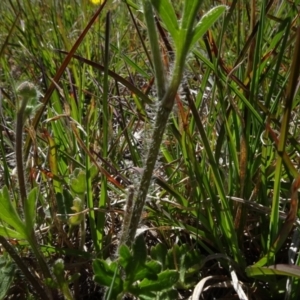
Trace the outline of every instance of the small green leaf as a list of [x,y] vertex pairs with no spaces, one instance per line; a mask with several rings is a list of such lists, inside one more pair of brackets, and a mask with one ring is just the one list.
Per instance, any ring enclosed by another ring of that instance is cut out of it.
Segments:
[[[159,271],[157,272],[157,270],[151,268],[151,264],[150,267],[148,265],[144,265],[143,268],[142,268],[135,274],[133,282],[134,280],[134,282],[140,280],[141,280],[146,278],[150,280],[157,280],[157,274]],[[157,267],[157,265],[153,266],[156,267]],[[159,264],[158,265],[160,268]],[[159,269],[158,267],[157,269]]]
[[145,265],[147,256],[147,251],[143,236],[144,235],[139,235],[136,239],[132,247],[133,253],[129,263],[125,269],[126,275],[132,279],[134,282],[135,275],[140,271],[142,271]]
[[159,274],[158,275],[158,279],[153,281],[154,280],[144,279],[139,285],[139,289],[140,293],[144,294],[148,292],[159,291],[161,291],[166,290],[171,288],[178,282],[179,276],[178,272],[174,270],[166,270]]
[[135,260],[139,262],[139,264],[144,265],[146,261],[147,255],[147,251],[146,246],[143,235],[139,235],[136,239],[134,243],[132,248],[133,250],[133,256]]
[[179,264],[180,256],[180,247],[178,245],[174,245],[170,250],[169,248],[166,259],[166,264],[167,268],[172,269],[176,269],[176,266],[178,262]]
[[179,267],[180,281],[183,282],[184,282],[186,270],[187,270],[186,260],[186,256],[187,252],[186,253],[182,253],[180,256],[180,258],[179,263],[180,261]]
[[193,47],[194,45],[206,32],[220,17],[226,10],[228,6],[222,5],[212,8],[211,10],[204,14],[199,22],[195,27],[193,31],[193,36],[190,47]]
[[160,273],[162,269],[162,267],[160,263],[156,261],[152,260],[148,262],[147,262],[145,266],[146,266],[146,268],[152,269],[150,270],[156,274]]
[[115,277],[115,271],[116,265],[110,266],[105,260],[96,259],[93,263],[94,279],[98,284],[103,286],[110,287],[113,281],[113,285],[111,293],[111,294],[114,300],[123,290],[123,281],[119,273],[117,273]]
[[102,273],[106,273],[108,276],[108,273],[113,274],[110,269],[109,266],[109,265],[105,260],[99,259],[97,259],[93,261],[93,270],[96,276],[97,275]]
[[90,175],[90,176],[92,180],[98,175],[99,171],[98,167],[94,164],[90,167],[89,171]]
[[121,245],[119,249],[119,262],[122,267],[122,268],[126,269],[130,262],[131,262],[132,256],[129,249],[126,245]]
[[74,170],[74,172],[71,177],[70,182],[70,187],[73,193],[78,194],[84,194],[86,191],[86,172],[83,170],[77,168],[77,169]]
[[78,197],[76,197],[73,201],[73,205],[71,208],[74,212],[75,213],[79,213],[73,216],[69,217],[69,223],[72,225],[79,225],[82,221],[84,218],[84,213],[80,213],[80,212],[82,212],[84,208],[83,201]]
[[1,235],[8,238],[22,239],[26,239],[26,236],[23,234],[16,231],[12,229],[7,226],[0,225],[0,235]]
[[161,263],[161,264],[164,270],[165,269],[166,261],[167,251],[168,251],[166,246],[165,245],[160,243],[161,244],[158,244],[154,247],[152,247],[151,252],[151,257]]
[[9,194],[8,189],[5,185],[1,191],[0,189],[0,219],[5,222],[9,225],[11,226],[17,231],[24,237],[26,237],[26,226],[19,216],[17,212],[11,203]]
[[27,232],[30,236],[31,231],[34,229],[34,225],[36,220],[36,210],[37,192],[37,188],[35,187],[29,192],[27,201],[26,201],[24,206],[25,220]]

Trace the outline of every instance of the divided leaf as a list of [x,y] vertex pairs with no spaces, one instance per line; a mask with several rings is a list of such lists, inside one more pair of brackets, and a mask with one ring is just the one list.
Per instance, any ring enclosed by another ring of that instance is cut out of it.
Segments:
[[155,262],[153,261],[148,264],[143,266],[139,271],[135,273],[134,280],[134,282],[140,280],[147,278],[147,279],[152,280],[158,280],[157,273],[159,273],[161,268],[159,264],[155,264]]
[[173,270],[166,270],[158,274],[157,280],[153,280],[145,279],[139,284],[139,290],[143,295],[143,293],[157,291],[155,292],[166,290],[172,288],[177,282],[179,278],[179,275],[177,271]]
[[117,270],[116,271],[117,265],[114,263],[110,264],[110,265],[104,260],[97,259],[93,261],[94,280],[100,285],[104,285],[102,286],[110,287],[112,283],[112,289],[111,293],[114,298],[118,295],[123,291],[123,281]]
[[145,268],[145,266],[147,255],[147,251],[143,236],[144,235],[139,235],[136,239],[133,245],[132,250],[133,253],[131,259],[130,257],[130,262],[125,269],[125,271],[128,277],[130,277],[133,282],[137,280],[136,276],[139,272],[143,272]]
[[121,266],[125,269],[126,269],[129,264],[131,260],[132,256],[129,249],[126,245],[121,245],[119,249],[119,262]]
[[153,247],[152,246],[151,253],[151,257],[161,263],[163,269],[165,269],[166,263],[167,252],[168,252],[166,245],[160,243]]

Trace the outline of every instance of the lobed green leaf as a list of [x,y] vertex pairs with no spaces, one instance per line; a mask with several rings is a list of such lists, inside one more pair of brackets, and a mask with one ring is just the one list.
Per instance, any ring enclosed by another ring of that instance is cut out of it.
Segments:
[[173,270],[166,270],[158,274],[158,278],[157,280],[153,280],[145,279],[139,284],[139,289],[140,293],[145,294],[146,292],[161,291],[169,289],[173,287],[177,282],[179,278],[179,275],[177,271]]

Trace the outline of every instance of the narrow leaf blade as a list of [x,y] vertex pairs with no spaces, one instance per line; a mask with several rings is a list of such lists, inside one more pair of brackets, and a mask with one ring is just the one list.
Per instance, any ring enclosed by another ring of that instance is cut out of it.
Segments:
[[26,228],[29,235],[34,228],[34,226],[36,218],[36,207],[37,193],[37,189],[36,187],[32,189],[28,195],[28,198],[24,206],[25,218]]
[[203,16],[199,22],[195,27],[193,31],[193,36],[191,44],[191,48],[206,32],[220,17],[226,10],[228,6],[222,5],[213,8],[209,11],[203,15]]
[[159,15],[171,36],[172,36],[173,40],[177,40],[178,32],[179,28],[176,15],[173,7],[170,1],[168,0],[151,0],[152,5],[154,6]]

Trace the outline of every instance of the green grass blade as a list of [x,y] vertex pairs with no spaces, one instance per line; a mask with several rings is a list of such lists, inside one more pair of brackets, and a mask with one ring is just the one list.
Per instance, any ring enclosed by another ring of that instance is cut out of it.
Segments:
[[195,119],[196,125],[199,131],[209,161],[218,193],[221,200],[221,208],[222,212],[219,211],[219,208],[215,208],[218,218],[220,221],[221,229],[223,233],[226,238],[227,245],[235,259],[240,265],[244,265],[245,263],[241,255],[236,234],[231,213],[231,210],[226,197],[221,177],[218,170],[218,167],[215,161],[211,148],[201,121],[196,108],[193,102],[189,100],[189,104]]
[[161,18],[171,36],[172,36],[173,40],[176,40],[178,36],[179,27],[176,15],[173,6],[169,0],[151,0],[152,5],[153,5]]
[[[100,123],[98,127],[102,129],[102,135],[103,139],[102,144],[102,157],[107,160],[108,156],[109,140],[111,119],[110,114],[110,109],[108,103],[109,83],[108,79],[109,57],[110,31],[110,13],[108,12],[106,16],[105,38],[104,57],[104,67],[103,84],[102,107],[102,120],[99,120]],[[107,195],[108,191],[107,177],[102,175],[101,186],[101,192],[99,204],[99,208],[106,208],[108,199]],[[100,241],[98,241],[102,249],[103,237],[104,233],[105,217],[105,213],[99,213],[97,224],[97,229],[100,233]]]

